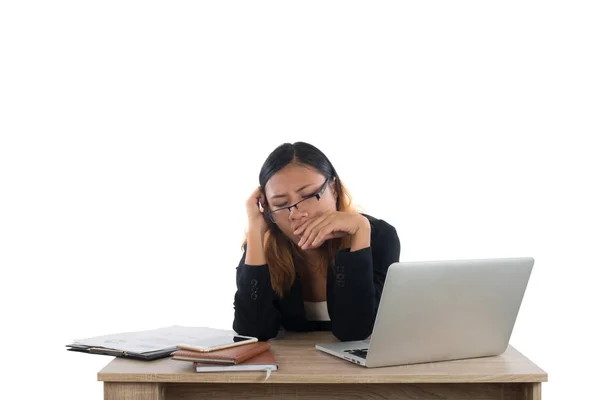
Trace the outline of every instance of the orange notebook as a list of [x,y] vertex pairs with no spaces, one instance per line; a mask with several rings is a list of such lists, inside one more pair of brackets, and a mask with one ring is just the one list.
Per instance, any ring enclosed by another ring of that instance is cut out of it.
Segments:
[[173,360],[188,361],[213,364],[236,365],[252,358],[270,349],[271,345],[267,342],[257,342],[248,344],[209,352],[198,352],[186,350],[177,350],[171,354]]
[[278,370],[278,364],[276,361],[272,352],[269,350],[261,353],[237,365],[217,365],[198,362],[194,362],[194,366],[197,372],[224,372],[247,371],[267,371],[267,380],[270,375],[271,371],[275,371]]

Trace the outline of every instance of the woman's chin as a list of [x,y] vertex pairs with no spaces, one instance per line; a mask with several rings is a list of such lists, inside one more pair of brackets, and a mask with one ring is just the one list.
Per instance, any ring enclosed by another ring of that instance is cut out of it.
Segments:
[[301,236],[300,235],[296,235],[289,233],[291,234],[286,234],[286,235],[290,240],[291,241],[297,246],[299,241],[301,240]]

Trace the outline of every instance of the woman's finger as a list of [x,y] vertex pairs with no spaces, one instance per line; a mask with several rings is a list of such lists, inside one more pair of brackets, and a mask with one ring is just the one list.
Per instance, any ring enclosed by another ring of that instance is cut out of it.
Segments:
[[302,247],[304,249],[311,247],[312,244],[320,233],[322,231],[332,224],[331,218],[327,218],[322,221],[314,226],[309,233],[304,235],[304,241]]
[[328,214],[323,214],[318,217],[311,219],[303,230],[302,236],[299,242],[298,241],[298,246],[302,247],[301,246],[306,243],[306,240],[310,235],[315,226],[316,226],[323,221],[322,220],[328,217]]
[[331,225],[326,225],[328,226],[321,227],[321,228],[315,238],[309,245],[312,248],[316,248],[321,246],[325,241],[330,239],[334,237],[334,235],[332,235],[332,229]]
[[[293,234],[296,235],[301,235],[302,233],[308,225],[312,220],[307,218],[305,218],[299,225],[294,228]],[[305,214],[306,216],[308,215],[306,214]]]

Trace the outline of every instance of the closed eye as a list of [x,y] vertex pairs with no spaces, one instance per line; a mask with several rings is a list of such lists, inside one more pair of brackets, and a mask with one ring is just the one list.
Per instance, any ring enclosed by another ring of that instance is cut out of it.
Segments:
[[[287,206],[288,204],[286,201],[285,203],[279,204],[274,204],[273,206],[277,208],[281,208]],[[318,193],[314,193],[309,195],[303,196],[301,196],[303,200],[306,199],[311,198],[309,197],[313,197]]]

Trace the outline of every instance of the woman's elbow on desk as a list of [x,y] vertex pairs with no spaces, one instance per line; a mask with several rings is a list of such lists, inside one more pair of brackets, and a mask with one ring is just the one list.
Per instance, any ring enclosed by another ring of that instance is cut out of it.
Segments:
[[239,335],[255,337],[260,341],[266,341],[273,338],[277,336],[279,329],[278,327],[274,327],[265,329],[257,326],[240,326],[237,320],[234,320],[233,325],[233,330]]
[[355,325],[348,327],[340,328],[332,327],[332,334],[339,340],[343,342],[350,341],[355,341],[364,340],[368,338],[371,334],[372,329],[362,328],[362,330],[359,326]]

